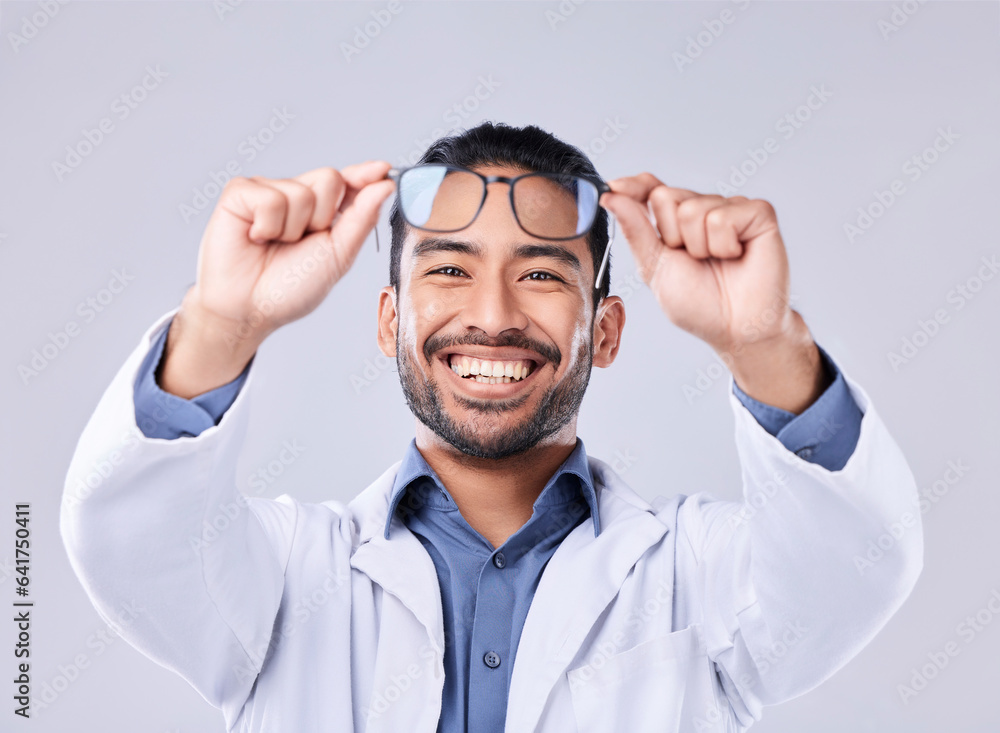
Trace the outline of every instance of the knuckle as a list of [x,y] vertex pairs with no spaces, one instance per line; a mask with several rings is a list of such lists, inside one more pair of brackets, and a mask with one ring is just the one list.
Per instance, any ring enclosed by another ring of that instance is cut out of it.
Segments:
[[721,208],[716,208],[709,211],[706,215],[706,225],[715,228],[721,228],[728,221],[728,212]]
[[762,199],[754,199],[752,202],[756,210],[761,214],[770,218],[776,217],[776,212],[772,204],[766,200]]
[[327,166],[318,169],[316,173],[317,177],[322,184],[331,184],[342,180],[342,175],[337,169]]
[[698,214],[699,209],[697,196],[680,201],[677,206],[677,212],[678,218],[687,221],[694,219]]
[[320,189],[328,192],[332,192],[344,187],[345,183],[344,177],[340,171],[332,167],[324,167],[319,170],[317,176],[317,182]]
[[669,187],[661,183],[652,189],[649,196],[649,200],[657,204],[665,204],[672,203],[673,199],[670,195]]
[[294,195],[299,203],[308,204],[315,203],[316,195],[312,188],[298,181],[293,181],[294,185]]
[[287,205],[287,199],[284,193],[274,188],[267,187],[263,187],[260,192],[262,202],[263,206],[270,210],[282,211]]

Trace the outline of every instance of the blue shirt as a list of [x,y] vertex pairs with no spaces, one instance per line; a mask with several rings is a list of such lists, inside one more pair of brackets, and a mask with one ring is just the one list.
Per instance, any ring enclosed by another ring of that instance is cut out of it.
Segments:
[[[448,491],[411,439],[393,484],[392,503],[384,532],[388,539],[392,517],[397,515],[424,546],[434,563],[441,591],[445,645],[444,665],[445,677],[439,731],[503,731],[513,661],[527,612],[546,563],[570,531],[584,521],[592,522],[595,536],[600,533],[597,499],[583,442],[578,437],[574,450],[551,477],[533,505],[532,518],[496,549],[464,519]],[[734,384],[734,392],[763,428],[804,459],[834,471],[843,468],[857,444],[862,414],[832,359],[820,348],[824,368],[834,377],[831,385],[799,416],[752,399]],[[239,393],[250,367],[230,383],[189,400],[162,391],[154,379],[169,327],[162,330],[139,369],[134,390],[137,424],[147,437],[171,439],[196,435],[218,422]]]
[[385,530],[387,539],[394,511],[423,544],[434,562],[441,592],[445,634],[443,709],[438,731],[502,731],[515,653],[528,609],[546,563],[570,531],[583,521],[592,521],[595,535],[600,531],[597,499],[583,442],[578,438],[574,450],[549,480],[534,503],[532,518],[496,549],[464,519],[452,497],[411,440],[394,482],[390,510]]

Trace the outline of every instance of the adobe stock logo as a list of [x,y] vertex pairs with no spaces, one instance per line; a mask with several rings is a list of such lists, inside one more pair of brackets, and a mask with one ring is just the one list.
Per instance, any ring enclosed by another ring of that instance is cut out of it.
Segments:
[[[884,189],[873,191],[873,200],[864,206],[857,207],[858,214],[854,222],[845,222],[842,226],[849,243],[853,243],[872,228],[876,220],[880,219],[908,190],[902,178],[895,178]],[[937,127],[937,135],[931,143],[921,151],[909,157],[902,165],[901,172],[910,182],[916,182],[935,165],[944,153],[951,149],[954,144],[962,135],[955,132],[950,127]]]
[[628,128],[628,125],[622,122],[618,116],[612,118],[607,116],[604,120],[605,124],[598,136],[591,139],[589,143],[585,146],[584,151],[593,163],[608,149],[609,145],[617,140],[622,132]]
[[345,59],[349,64],[353,63],[354,57],[360,55],[363,49],[367,48],[375,37],[379,36],[382,32],[402,10],[403,6],[400,0],[390,0],[384,8],[370,11],[372,19],[363,24],[354,27],[353,43],[341,42],[340,49]]
[[41,29],[47,26],[49,22],[59,14],[61,7],[67,4],[70,0],[41,0],[37,4],[39,10],[23,17],[20,32],[8,32],[7,37],[12,49],[15,54],[19,53],[21,48],[37,37]]
[[898,350],[889,350],[886,355],[888,362],[894,373],[898,372],[903,366],[908,364],[941,333],[945,325],[951,322],[952,316],[966,307],[1000,271],[1000,255],[993,254],[981,257],[975,272],[949,290],[945,297],[945,302],[954,307],[938,307],[927,319],[917,318],[916,329],[907,335],[900,337]]
[[279,109],[276,105],[271,108],[272,117],[254,133],[241,140],[236,147],[236,153],[244,159],[232,158],[219,170],[212,171],[209,175],[209,180],[203,184],[192,188],[192,196],[189,201],[178,204],[178,211],[185,224],[211,206],[231,179],[244,173],[243,165],[251,163],[281,135],[298,116],[288,111],[287,105]]
[[69,320],[54,332],[48,331],[45,343],[33,349],[28,360],[19,364],[16,369],[25,387],[36,378],[72,344],[75,339],[83,333],[82,326],[93,322],[102,313],[109,308],[135,278],[126,267],[111,270],[111,276],[106,285],[78,303],[74,312],[83,321]]
[[894,4],[888,19],[880,19],[877,23],[877,27],[884,40],[888,40],[892,34],[897,32],[909,21],[910,17],[916,14],[927,0],[907,0],[901,4]]
[[[737,195],[739,191],[780,149],[782,144],[774,137],[767,137],[756,147],[747,148],[747,157],[736,165],[731,166],[729,179],[716,181],[716,187],[720,195],[728,197]],[[783,141],[789,141],[813,118],[815,113],[824,107],[834,95],[824,83],[810,85],[809,93],[801,103],[777,119],[774,125],[775,132],[780,133]]]
[[[919,664],[911,668],[909,679],[904,683],[898,683],[896,689],[902,703],[907,706],[911,699],[919,694],[952,663],[952,660],[960,655],[965,647],[959,645],[958,641],[953,638],[927,652]],[[967,646],[983,633],[1000,614],[1000,589],[993,588],[983,605],[970,614],[955,627],[954,634]]]
[[169,77],[169,73],[162,70],[160,64],[146,66],[144,75],[134,86],[114,99],[109,108],[112,114],[102,118],[91,128],[82,128],[76,142],[65,146],[66,153],[61,160],[52,160],[51,166],[58,182],[62,183],[68,175],[72,174],[81,164],[99,148],[116,129],[115,120],[124,121]]
[[[728,8],[721,11],[717,18],[702,21],[703,29],[693,36],[689,35],[685,38],[687,42],[683,52],[675,51],[671,57],[678,71],[682,72],[698,58],[723,34],[727,27],[735,21],[737,17],[734,11]],[[750,5],[750,0],[732,0],[739,10],[744,10]]]

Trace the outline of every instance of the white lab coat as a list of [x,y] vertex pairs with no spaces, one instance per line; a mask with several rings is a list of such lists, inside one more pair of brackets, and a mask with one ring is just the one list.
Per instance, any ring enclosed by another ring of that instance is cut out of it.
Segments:
[[[831,472],[790,453],[731,396],[746,504],[719,500],[701,492],[646,503],[602,461],[590,456],[603,532],[596,539],[589,521],[573,529],[544,570],[520,638],[509,693],[506,733],[740,731],[760,717],[762,707],[803,694],[829,677],[866,645],[908,596],[922,568],[922,538],[915,484],[907,463],[863,390],[848,377],[848,386],[864,413],[858,445],[844,469]],[[389,541],[382,536],[397,461],[349,503],[304,504],[291,497],[244,499],[237,487],[236,464],[246,430],[253,373],[219,425],[194,438],[147,439],[136,429],[132,388],[139,364],[173,310],[151,327],[107,389],[80,440],[68,473],[60,527],[73,566],[100,614],[141,652],[185,677],[207,701],[222,709],[228,730],[268,733],[435,731],[440,711],[444,647],[441,601],[433,562],[416,537],[396,518]],[[663,493],[684,490],[664,479]]]

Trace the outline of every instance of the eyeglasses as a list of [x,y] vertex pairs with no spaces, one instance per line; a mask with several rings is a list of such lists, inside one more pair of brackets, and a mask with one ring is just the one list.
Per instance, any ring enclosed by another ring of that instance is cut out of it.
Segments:
[[[424,231],[446,233],[459,231],[471,225],[481,211],[487,195],[487,185],[496,182],[509,183],[509,199],[516,222],[523,231],[536,238],[557,241],[574,239],[588,233],[598,216],[600,195],[612,190],[605,182],[583,176],[544,172],[534,172],[512,177],[485,175],[457,166],[442,164],[427,164],[411,167],[390,169],[387,176],[396,183],[397,208],[408,225]],[[595,282],[595,289],[599,289],[614,235],[612,230]]]

